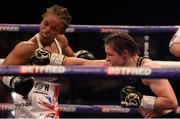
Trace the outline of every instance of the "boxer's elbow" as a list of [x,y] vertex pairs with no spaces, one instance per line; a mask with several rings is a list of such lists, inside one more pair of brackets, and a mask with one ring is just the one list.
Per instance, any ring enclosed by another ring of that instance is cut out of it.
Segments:
[[176,109],[178,106],[178,101],[175,99],[172,103],[173,108]]
[[176,109],[178,106],[178,102],[176,98],[170,98],[169,100],[169,104],[170,104],[172,109]]
[[180,57],[180,44],[172,44],[172,45],[169,49],[170,53],[175,56],[178,57]]

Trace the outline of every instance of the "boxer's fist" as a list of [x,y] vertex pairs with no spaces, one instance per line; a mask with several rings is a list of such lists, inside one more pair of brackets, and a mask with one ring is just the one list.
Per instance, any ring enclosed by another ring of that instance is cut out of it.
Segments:
[[96,59],[94,55],[89,51],[85,50],[81,50],[75,53],[75,57],[81,58],[85,59],[94,60]]
[[34,83],[34,77],[30,77],[20,76],[14,76],[10,81],[10,86],[14,92],[15,92],[22,95],[24,98],[28,96],[29,93],[33,87]]
[[38,48],[38,50],[37,48],[31,57],[31,64],[42,65],[46,65],[50,63],[50,56],[51,54],[47,51],[41,48]]
[[121,98],[121,103],[122,107],[130,107],[128,108],[133,107],[139,107],[140,106],[142,97],[143,97],[142,94],[141,94],[135,90],[135,87],[130,86],[126,86],[121,90],[120,94]]
[[31,64],[40,65],[49,65],[47,64],[52,65],[61,65],[63,64],[65,59],[66,59],[66,56],[62,55],[63,54],[51,53],[41,48],[39,48],[36,50],[35,51],[31,58]]

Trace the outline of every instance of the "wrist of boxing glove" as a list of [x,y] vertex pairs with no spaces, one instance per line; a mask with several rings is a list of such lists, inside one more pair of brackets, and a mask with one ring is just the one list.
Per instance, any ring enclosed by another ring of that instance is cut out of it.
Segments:
[[74,52],[74,57],[78,57],[78,55],[82,52],[79,51],[75,53]]
[[143,95],[143,98],[141,99],[141,103],[139,107],[140,108],[142,108],[147,111],[153,111],[155,108],[157,98],[153,96],[149,96]]
[[76,53],[73,53],[73,57],[76,57]]
[[64,64],[64,60],[65,61],[67,57],[66,56],[61,54],[61,55],[56,53],[52,53],[50,59],[50,65],[60,65]]

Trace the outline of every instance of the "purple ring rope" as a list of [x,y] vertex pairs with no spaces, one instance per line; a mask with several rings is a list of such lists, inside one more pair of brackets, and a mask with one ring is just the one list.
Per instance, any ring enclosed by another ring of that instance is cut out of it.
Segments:
[[[117,105],[80,105],[70,104],[72,105],[66,104],[59,104],[59,112],[77,112],[88,113],[86,112],[91,113],[132,113],[130,114],[134,113],[134,114],[138,113],[137,109],[135,108],[122,108],[121,106]],[[7,110],[11,111],[15,109],[16,108],[14,104],[8,103],[0,103],[0,110],[4,111]],[[180,107],[178,107],[176,111],[177,114],[180,114]]]
[[[168,33],[175,32],[179,26],[129,26],[111,25],[70,25],[69,28],[66,29],[66,32],[79,32],[86,33],[84,32],[97,33],[104,33],[118,31],[123,31],[129,33]],[[39,24],[0,24],[0,32],[38,32],[39,30]]]
[[[117,105],[78,105],[72,104],[74,105],[64,104],[59,104],[59,111],[62,112],[88,112],[93,113],[91,112],[106,113],[136,113],[139,112],[135,109],[137,108],[122,108],[121,106]],[[13,104],[9,103],[0,103],[0,110],[13,110],[17,107]]]
[[[122,108],[121,106],[117,105],[81,105],[69,104],[71,105],[67,104],[59,104],[59,111],[62,112],[89,112],[93,113],[91,112],[107,113],[119,113],[117,112],[126,113],[136,113],[139,112],[135,109],[137,108]],[[0,110],[14,110],[16,109],[16,105],[9,103],[0,103]]]
[[[59,104],[59,111],[62,112],[87,112],[94,113],[92,112],[105,113],[137,113],[139,112],[135,109],[137,108],[122,108],[121,106],[117,105],[80,105],[70,104],[72,105],[66,104]],[[14,110],[16,107],[16,105],[9,103],[0,103],[0,110]]]
[[28,75],[35,76],[84,76],[107,77],[124,77],[122,76],[129,77],[133,77],[152,78],[176,78],[180,77],[180,69],[178,68],[156,68],[132,67],[99,67],[75,66],[53,66],[49,65],[43,66],[29,66],[25,65],[19,66],[12,66],[8,65],[10,66],[0,66],[0,74],[1,76],[6,75]]
[[134,108],[122,108],[121,106],[117,105],[74,105],[64,104],[60,104],[59,107],[59,111],[62,112],[88,112],[93,113],[91,112],[106,113],[138,113],[138,111]]

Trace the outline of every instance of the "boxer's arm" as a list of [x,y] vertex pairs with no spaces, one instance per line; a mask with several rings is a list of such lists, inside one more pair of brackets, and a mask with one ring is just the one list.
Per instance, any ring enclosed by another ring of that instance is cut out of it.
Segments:
[[172,87],[169,82],[168,79],[146,79],[142,80],[144,81],[146,85],[148,85],[151,89],[156,95],[157,96],[156,103],[156,107],[155,105],[156,110],[166,110],[170,109],[175,110],[173,109],[177,108],[178,104],[177,99],[174,92]]
[[105,61],[107,60],[88,60],[80,58],[72,57],[68,57],[60,54],[54,53],[50,53],[47,51],[41,48],[40,48],[35,51],[35,52],[32,56],[31,60],[32,64],[43,65],[51,64],[52,65],[76,65],[93,66],[106,66],[110,65]]
[[34,44],[33,46],[32,43],[26,42],[21,42],[17,44],[14,48],[8,55],[2,63],[2,65],[23,65],[27,64],[30,60],[31,55],[32,55],[35,50]]
[[[27,64],[30,60],[30,57],[34,51],[35,47],[31,43],[27,42],[19,42],[21,43],[17,44],[7,57],[5,59],[2,64],[3,65],[23,65]],[[3,76],[2,78],[1,76],[1,81],[7,86],[17,93],[23,95],[23,96],[27,96],[29,92],[32,88],[34,83],[34,81],[33,77],[28,77],[12,76]]]
[[74,53],[70,46],[69,45],[65,47],[63,51],[63,54],[67,55],[65,56],[73,57],[74,55]]
[[69,57],[73,57],[74,56],[74,52],[73,51],[69,45],[67,37],[63,34],[59,35],[58,34],[57,38],[61,45],[62,50],[63,54]]
[[88,60],[80,58],[72,57],[67,57],[64,61],[64,65],[76,65],[91,66],[109,66],[110,64],[105,61],[107,60]]
[[[145,85],[149,86],[156,96],[157,97],[156,102],[156,106],[154,107],[158,110],[175,109],[177,106],[178,105],[176,96],[175,95],[174,91],[171,85],[168,80],[169,79],[163,78],[165,79],[144,79],[142,80]],[[161,67],[160,64],[157,63],[153,61],[147,61],[143,60],[146,62],[141,65],[144,67],[148,67],[159,68]]]
[[177,57],[180,57],[180,29],[178,29],[171,39],[169,43],[169,49],[171,54]]
[[172,43],[170,48],[169,49],[171,54],[177,57],[180,57],[180,42],[176,42]]

